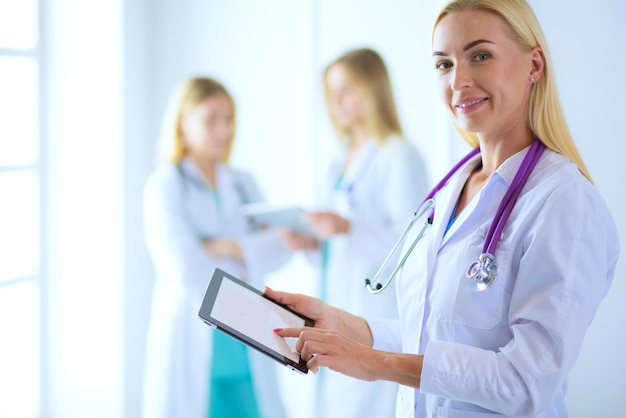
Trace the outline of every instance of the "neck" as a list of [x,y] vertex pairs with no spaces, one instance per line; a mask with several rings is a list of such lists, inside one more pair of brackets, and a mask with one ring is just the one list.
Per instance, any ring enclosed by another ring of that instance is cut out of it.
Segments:
[[352,129],[351,136],[351,148],[357,149],[367,141],[371,136],[369,132],[363,127],[358,126]]
[[529,131],[527,133],[516,138],[512,137],[508,137],[504,139],[497,139],[497,140],[481,137],[479,135],[479,140],[481,151],[482,166],[481,170],[483,177],[488,177],[506,160],[513,155],[519,152],[532,144],[534,137]]
[[216,179],[215,170],[217,165],[217,161],[211,159],[194,157],[195,156],[189,156],[190,158],[198,168],[206,181],[214,188],[216,187]]
[[345,172],[348,168],[353,160],[360,149],[367,141],[367,137],[363,137],[355,138],[357,137],[352,137],[349,144],[347,156],[343,170]]

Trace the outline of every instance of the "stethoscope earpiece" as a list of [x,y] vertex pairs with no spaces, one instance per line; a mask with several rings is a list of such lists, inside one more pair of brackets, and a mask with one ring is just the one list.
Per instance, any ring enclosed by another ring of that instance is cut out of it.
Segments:
[[367,279],[365,279],[365,284],[368,289],[373,293],[377,293],[381,291],[383,286],[381,283],[376,283],[373,287],[373,284],[369,278]]

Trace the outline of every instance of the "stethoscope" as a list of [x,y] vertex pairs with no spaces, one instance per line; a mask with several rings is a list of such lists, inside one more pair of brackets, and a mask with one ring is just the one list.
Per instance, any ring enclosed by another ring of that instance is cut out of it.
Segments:
[[[221,199],[216,189],[214,190],[201,180],[187,174],[183,166],[183,160],[175,164],[175,168],[183,183],[183,192],[186,197],[188,196],[189,186],[190,185],[200,190],[209,191],[212,193],[215,201],[216,207],[218,207],[218,211],[221,211]],[[242,183],[236,179],[233,185],[241,204],[244,205],[252,202]],[[253,230],[258,228],[260,226],[252,219],[247,219],[248,227]]]
[[[484,241],[482,252],[477,260],[471,263],[466,272],[466,276],[474,281],[476,291],[484,291],[493,285],[497,278],[497,266],[495,262],[495,253],[499,238],[518,198],[530,174],[536,165],[545,148],[542,142],[536,138],[524,158],[497,210]],[[469,160],[481,151],[478,146],[457,163],[450,171],[431,191],[420,205],[413,215],[409,223],[391,250],[372,280],[365,278],[365,284],[368,290],[374,294],[381,292],[386,288],[406,261],[418,242],[422,239],[426,231],[433,224],[435,206],[434,197],[438,191],[442,189],[451,177]],[[386,281],[382,284],[378,282],[380,276],[417,220],[423,217],[430,209],[430,212],[416,237]]]

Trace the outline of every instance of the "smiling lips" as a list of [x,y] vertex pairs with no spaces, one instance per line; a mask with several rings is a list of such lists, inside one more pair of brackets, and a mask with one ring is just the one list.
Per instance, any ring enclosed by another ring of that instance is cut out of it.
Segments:
[[470,99],[466,99],[458,102],[455,106],[458,110],[459,108],[462,113],[467,113],[472,111],[487,100],[486,98],[472,98]]

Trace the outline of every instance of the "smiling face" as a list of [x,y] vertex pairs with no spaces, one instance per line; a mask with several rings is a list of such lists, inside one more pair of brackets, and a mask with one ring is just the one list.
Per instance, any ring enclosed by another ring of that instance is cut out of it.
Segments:
[[204,100],[183,115],[181,121],[181,129],[190,157],[202,160],[217,161],[225,161],[234,132],[234,108],[231,99],[225,94],[216,94]]
[[433,60],[437,76],[438,90],[441,98],[451,114],[455,123],[464,130],[477,133],[482,138],[494,138],[528,136],[528,104],[532,84],[540,78],[543,65],[543,59],[540,48],[525,50],[512,39],[510,32],[502,19],[493,13],[481,10],[466,10],[453,13],[443,18],[433,32]]

